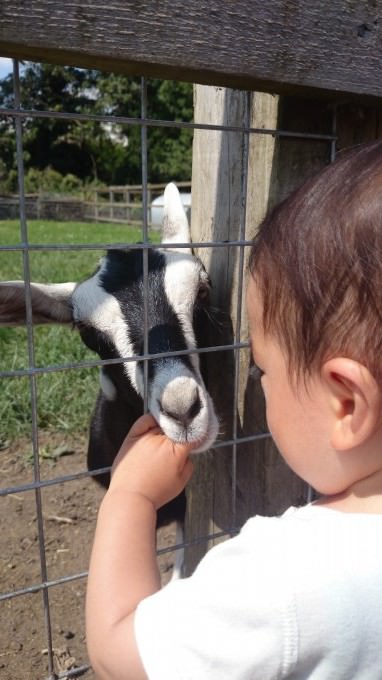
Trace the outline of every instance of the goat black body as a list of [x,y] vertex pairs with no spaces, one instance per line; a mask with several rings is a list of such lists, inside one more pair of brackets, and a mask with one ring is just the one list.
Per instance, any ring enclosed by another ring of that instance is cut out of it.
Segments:
[[[143,399],[126,379],[123,368],[120,364],[103,366],[103,374],[112,382],[117,394],[113,400],[107,399],[102,390],[99,391],[91,419],[87,460],[88,470],[93,471],[111,466],[128,432],[137,419],[144,413]],[[157,517],[157,527],[165,526],[173,521],[183,523],[186,510],[186,495],[183,491],[181,494],[158,510]],[[210,335],[211,317],[206,304],[197,304],[194,309],[193,322],[197,347],[207,347],[210,343]],[[109,343],[103,343],[99,335],[96,351],[105,359],[117,357]],[[108,488],[110,481],[110,472],[102,472],[94,477],[104,488]],[[206,355],[200,354],[200,361],[201,372],[205,383],[208,388],[206,361]],[[86,331],[81,330],[81,334],[84,342],[90,346]]]
[[[114,398],[108,398],[101,389],[98,396],[91,420],[88,453],[88,469],[92,471],[111,466],[123,441],[132,425],[144,413],[143,400],[127,378],[125,370],[121,364],[103,366],[103,375],[115,391]],[[135,354],[140,354],[143,350],[142,312],[143,306],[143,260],[140,251],[109,251],[102,279],[103,288],[116,296],[126,319]],[[164,282],[165,259],[162,253],[149,251],[148,257],[149,271],[149,299],[150,324],[148,342],[148,351],[156,354],[168,351],[187,350],[187,345],[179,319],[166,297]],[[209,310],[208,296],[205,289],[202,299],[197,298],[193,304],[192,323],[196,347],[206,347],[209,343],[209,329],[211,322]],[[103,359],[121,358],[105,333],[79,325],[79,329],[83,342]],[[158,510],[157,517],[157,528],[174,521],[183,524],[186,510],[186,495],[183,491],[179,496]],[[156,372],[163,370],[164,366],[176,362],[181,373],[184,367],[190,371],[194,370],[189,355],[181,355],[174,359],[154,359],[149,361],[148,370],[149,385]],[[94,477],[106,489],[110,482],[110,473],[105,472]],[[202,376],[206,385],[205,356],[201,355],[198,360]],[[140,310],[134,319],[133,308]],[[142,371],[143,364],[138,364],[138,370]]]

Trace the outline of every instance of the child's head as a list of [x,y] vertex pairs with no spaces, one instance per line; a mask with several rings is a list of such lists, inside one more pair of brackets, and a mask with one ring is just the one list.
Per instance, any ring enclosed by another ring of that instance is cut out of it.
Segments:
[[251,278],[248,289],[248,308],[254,359],[263,373],[261,378],[266,401],[268,426],[281,453],[295,472],[323,494],[342,494],[369,479],[382,479],[382,143],[378,142],[343,155],[296,191],[265,219],[254,242],[250,259]]
[[262,299],[264,333],[276,337],[287,358],[290,369],[299,374],[311,374],[329,357],[341,355],[366,365],[380,385],[382,382],[382,142],[378,141],[339,155],[337,160],[307,182],[276,208],[263,222],[255,239],[250,258],[250,269]]

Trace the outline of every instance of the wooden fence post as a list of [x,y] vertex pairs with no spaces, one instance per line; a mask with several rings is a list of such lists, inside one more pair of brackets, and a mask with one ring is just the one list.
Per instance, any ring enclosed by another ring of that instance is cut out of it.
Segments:
[[[307,487],[285,465],[271,440],[267,438],[238,446],[235,470],[232,465],[232,446],[214,449],[195,458],[195,473],[188,490],[188,509],[185,531],[186,541],[191,543],[185,553],[185,574],[191,573],[202,556],[215,541],[196,542],[197,538],[240,526],[249,516],[258,513],[267,515],[282,512],[288,505],[303,503]],[[240,237],[242,186],[245,158],[243,154],[245,135],[239,131],[212,131],[196,130],[194,134],[192,188],[192,236],[194,241],[236,240]],[[327,163],[330,157],[330,141],[251,134],[249,140],[247,198],[245,238],[250,240],[268,209],[281,200],[311,172]],[[195,89],[195,121],[212,124],[302,131],[328,135],[332,128],[332,110],[325,101],[280,98],[270,94],[252,93],[248,112],[248,94],[240,91],[197,85]],[[238,282],[240,277],[238,247],[209,249],[199,249],[198,253],[210,274],[213,284],[212,303],[221,310],[225,321],[214,331],[211,345],[232,344],[238,311],[242,315],[241,341],[247,339],[244,295],[241,311],[237,309]],[[218,412],[224,439],[230,440],[234,432],[234,355],[228,351],[204,355],[208,386]],[[237,435],[244,436],[266,431],[263,397],[258,384],[248,378],[249,352],[241,350],[237,413]],[[232,491],[232,479],[236,481],[236,490]]]
[[[233,240],[239,238],[241,203],[241,178],[243,174],[243,151],[244,137],[241,132],[228,132],[196,130],[194,134],[192,183],[192,236],[194,241]],[[193,540],[230,526],[232,522],[230,482],[231,446],[198,456],[195,461],[195,471],[192,482],[188,490],[188,514],[185,532],[186,540]],[[237,250],[233,248],[217,248],[212,251],[208,249],[199,249],[198,253],[213,281],[213,295],[212,304],[223,311],[210,338],[210,345],[232,344],[234,335],[231,320],[231,290],[235,285],[237,273]],[[248,125],[246,94],[217,87],[196,86],[194,90],[194,113],[196,122],[242,126]],[[233,437],[233,403],[234,359],[232,351],[215,353],[212,362],[204,355],[200,355],[208,374],[207,383],[216,406],[226,440]],[[190,573],[206,550],[207,544],[197,543],[186,550],[186,573]]]

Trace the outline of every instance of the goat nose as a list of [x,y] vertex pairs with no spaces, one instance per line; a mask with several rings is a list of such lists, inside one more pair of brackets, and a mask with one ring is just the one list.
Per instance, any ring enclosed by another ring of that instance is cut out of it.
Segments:
[[195,391],[191,405],[180,400],[170,408],[167,406],[163,406],[163,404],[159,404],[160,410],[163,414],[186,426],[197,416],[202,406],[198,390]]

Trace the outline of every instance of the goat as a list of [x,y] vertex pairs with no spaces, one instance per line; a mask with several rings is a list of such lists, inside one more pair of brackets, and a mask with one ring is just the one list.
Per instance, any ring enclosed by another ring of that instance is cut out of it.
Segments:
[[[201,375],[200,357],[191,351],[205,345],[204,335],[209,323],[209,278],[200,260],[192,254],[188,221],[176,185],[170,182],[165,189],[162,244],[189,243],[187,248],[148,249],[148,280],[144,283],[143,248],[107,251],[93,275],[79,283],[46,284],[30,283],[33,323],[55,323],[72,324],[78,331],[83,342],[103,359],[138,357],[144,353],[144,297],[147,293],[148,340],[148,354],[163,355],[148,361],[148,408],[168,437],[175,442],[194,441],[196,452],[208,449],[217,436],[218,424],[213,404]],[[129,428],[143,412],[144,382],[143,361],[135,360],[101,366],[100,376],[101,386],[91,420],[87,461],[88,469],[94,471],[111,465]],[[25,323],[25,291],[23,281],[0,282],[0,325],[17,325]],[[174,520],[183,524],[185,512],[185,497],[183,493],[158,511],[157,528]],[[107,488],[110,478],[109,472],[97,476],[100,483]],[[190,354],[168,357],[165,353],[189,349]]]

